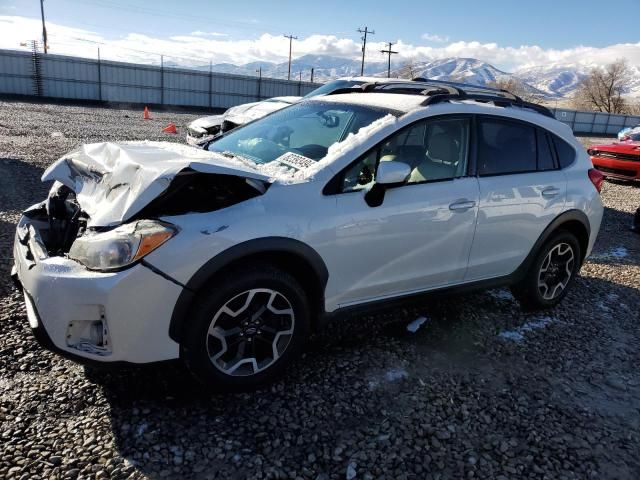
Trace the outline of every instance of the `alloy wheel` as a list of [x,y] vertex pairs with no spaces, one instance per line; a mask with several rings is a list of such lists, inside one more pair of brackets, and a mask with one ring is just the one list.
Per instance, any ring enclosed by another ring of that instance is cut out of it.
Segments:
[[255,288],[241,293],[228,300],[216,313],[211,322],[207,333],[206,344],[207,353],[213,365],[225,374],[233,376],[247,376],[254,375],[270,367],[283,355],[290,343],[294,332],[295,316],[290,302],[283,294],[273,289]]
[[550,250],[543,261],[538,274],[538,289],[544,300],[552,300],[558,297],[566,288],[573,274],[575,257],[573,248],[567,243],[562,242],[556,245]]

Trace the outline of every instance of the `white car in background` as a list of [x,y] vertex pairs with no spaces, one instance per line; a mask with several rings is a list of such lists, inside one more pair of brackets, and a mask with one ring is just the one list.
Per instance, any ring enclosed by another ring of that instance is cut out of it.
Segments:
[[371,77],[346,77],[331,81],[312,91],[303,97],[297,96],[289,96],[275,97],[261,101],[243,104],[230,108],[222,114],[208,116],[196,119],[188,125],[186,139],[187,143],[194,146],[201,147],[221,133],[254,120],[298,102],[305,98],[310,98],[328,94],[338,89],[351,87],[371,82],[382,83],[390,83],[407,82],[402,80]]
[[553,308],[567,293],[596,240],[603,213],[599,192],[603,179],[568,126],[554,119],[550,111],[504,92],[427,82],[418,89],[409,84],[403,94],[372,85],[305,100],[222,135],[203,150],[170,143],[89,144],[63,157],[46,170],[42,180],[56,180],[47,199],[25,211],[16,229],[13,276],[24,294],[28,320],[36,336],[45,347],[79,361],[108,364],[143,363],[180,359],[204,384],[214,388],[249,389],[275,378],[303,350],[307,337],[329,319],[390,302],[404,302],[429,292],[508,286],[526,308]]

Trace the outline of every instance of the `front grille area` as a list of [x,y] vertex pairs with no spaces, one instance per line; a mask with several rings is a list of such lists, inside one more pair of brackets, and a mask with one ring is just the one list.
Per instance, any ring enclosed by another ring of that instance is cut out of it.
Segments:
[[619,169],[606,167],[596,166],[595,168],[600,171],[606,174],[607,173],[615,175],[618,175],[622,176],[635,178],[636,176],[636,172],[631,170]]
[[595,151],[592,156],[597,157],[613,159],[620,160],[633,161],[640,162],[640,151],[638,155],[614,152],[600,151]]

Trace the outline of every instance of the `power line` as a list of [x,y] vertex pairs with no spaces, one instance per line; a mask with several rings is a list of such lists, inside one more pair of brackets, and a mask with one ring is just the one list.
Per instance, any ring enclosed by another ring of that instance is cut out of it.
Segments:
[[297,36],[289,35],[284,35],[284,37],[289,39],[289,54],[288,71],[288,75],[287,79],[290,80],[291,76],[291,72],[292,52],[292,40],[294,39],[298,39],[298,37]]
[[375,34],[374,30],[369,31],[367,26],[365,26],[363,31],[360,27],[357,31],[364,34],[362,38],[363,42],[362,51],[361,75],[362,77],[364,74],[365,51],[366,49],[367,35],[370,34]]
[[398,54],[399,52],[391,50],[391,46],[395,44],[391,42],[387,42],[388,46],[386,50],[384,49],[379,52],[388,54],[388,78],[390,78],[391,62],[391,55],[394,54]]

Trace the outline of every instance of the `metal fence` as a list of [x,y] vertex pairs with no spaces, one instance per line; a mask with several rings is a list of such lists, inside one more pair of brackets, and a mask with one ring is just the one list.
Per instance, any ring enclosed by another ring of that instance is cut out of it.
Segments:
[[31,95],[56,98],[117,102],[227,108],[236,105],[276,96],[301,96],[320,86],[313,83],[227,74],[190,69],[145,65],[85,58],[0,49],[0,94]]
[[[0,94],[32,95],[57,98],[202,107],[225,108],[240,104],[278,96],[302,96],[320,85],[313,83],[227,74],[189,69],[145,65],[48,54],[44,55],[21,51],[0,49]],[[558,120],[569,125],[576,134],[595,135],[614,135],[623,128],[640,124],[640,116],[629,116],[596,112],[586,112],[564,109],[551,109]]]
[[551,109],[557,119],[571,127],[574,133],[579,134],[608,136],[617,134],[620,130],[626,127],[632,127],[640,124],[640,116],[631,116],[598,112],[587,112],[563,109]]

